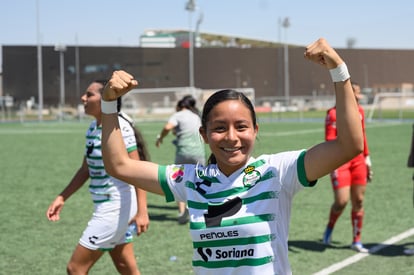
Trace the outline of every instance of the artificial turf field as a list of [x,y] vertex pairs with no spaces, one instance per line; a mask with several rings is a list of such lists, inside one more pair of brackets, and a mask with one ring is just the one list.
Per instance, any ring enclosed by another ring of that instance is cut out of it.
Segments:
[[[84,145],[84,134],[90,120],[73,122],[7,123],[0,124],[1,220],[0,274],[65,274],[65,266],[92,212],[92,205],[86,185],[66,202],[59,223],[47,222],[45,212],[49,204],[66,185],[81,163]],[[413,120],[379,120],[367,124],[367,133],[375,179],[368,185],[365,200],[365,216],[362,240],[368,248],[376,247],[385,241],[413,228],[414,224],[412,169],[406,167],[411,138]],[[330,248],[321,244],[321,237],[327,221],[329,208],[333,198],[328,177],[319,180],[317,186],[303,190],[295,196],[290,227],[289,250],[290,263],[294,274],[313,274],[355,255],[349,248],[351,240],[350,206],[340,218],[333,233],[333,243]],[[192,274],[191,261],[192,247],[187,225],[178,225],[176,221],[177,212],[175,203],[166,203],[162,197],[149,194],[148,200],[151,223],[148,233],[134,239],[135,250],[141,274]],[[308,147],[323,140],[323,119],[316,119],[309,122],[290,120],[267,119],[259,122],[260,127],[254,155]],[[405,238],[396,240],[374,253],[342,268],[334,274],[414,274],[414,258],[403,254],[404,248],[414,247],[414,235],[409,234]],[[174,149],[171,143],[172,137],[168,135],[160,149],[155,147],[155,138],[164,122],[142,122],[137,124],[144,134],[153,161],[166,164],[174,160]],[[109,255],[104,255],[91,270],[90,274],[117,274]]]

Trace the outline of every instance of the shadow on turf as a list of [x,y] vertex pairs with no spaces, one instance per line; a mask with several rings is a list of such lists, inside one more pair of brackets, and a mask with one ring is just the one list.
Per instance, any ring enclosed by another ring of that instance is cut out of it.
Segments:
[[148,204],[147,207],[150,208],[165,210],[175,210],[175,211],[177,210],[177,206],[176,204],[174,205],[162,205]]
[[322,252],[328,248],[330,248],[330,247],[325,245],[320,241],[314,241],[306,240],[300,241],[302,240],[298,240],[294,241],[288,241],[288,247],[290,252],[295,252],[293,253],[300,252],[296,249],[315,251],[318,252]]
[[[323,252],[326,250],[333,249],[337,250],[339,249],[346,250],[350,250],[350,245],[340,245],[334,242],[330,245],[323,244],[321,240],[310,241],[308,240],[303,241],[301,240],[294,241],[288,241],[289,252],[296,253],[301,252],[298,250],[306,250],[318,252]],[[387,257],[406,256],[403,251],[408,248],[414,248],[414,244],[412,241],[411,243],[397,244],[388,245],[383,247],[378,243],[365,243],[364,246],[369,249],[373,249],[371,254],[373,255]]]
[[[177,215],[176,217],[177,211],[177,205],[162,205],[148,204],[148,209],[156,209],[158,213],[154,213],[151,211],[149,211],[149,216],[150,220],[159,221],[177,221]],[[165,210],[165,212],[163,213],[159,213],[158,209],[159,210]]]

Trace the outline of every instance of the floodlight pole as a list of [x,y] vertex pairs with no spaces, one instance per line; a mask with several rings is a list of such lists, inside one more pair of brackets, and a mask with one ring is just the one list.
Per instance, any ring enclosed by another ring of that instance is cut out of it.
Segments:
[[189,13],[189,84],[190,88],[194,88],[194,41],[192,27],[192,15],[196,8],[196,5],[195,0],[189,0],[186,4],[185,8]]
[[40,35],[40,27],[39,20],[40,22],[39,13],[39,0],[37,0],[36,3],[36,25],[37,47],[37,61],[38,69],[37,67],[38,77],[38,120],[41,121],[43,120],[43,82],[42,55],[42,51]]
[[288,51],[287,34],[287,30],[290,26],[290,22],[288,17],[285,17],[282,23],[282,26],[285,30],[284,52],[284,84],[285,98],[286,106],[290,106],[290,101],[289,72],[289,58]]
[[60,94],[59,109],[60,113],[59,116],[59,120],[61,121],[63,117],[63,110],[65,103],[65,87],[64,68],[64,52],[66,51],[66,47],[67,46],[58,44],[58,45],[55,46],[55,51],[57,51],[59,52],[60,60]]
[[78,100],[80,97],[80,62],[79,51],[78,36],[76,35],[75,39],[76,43],[75,52],[75,62],[76,80],[76,99]]

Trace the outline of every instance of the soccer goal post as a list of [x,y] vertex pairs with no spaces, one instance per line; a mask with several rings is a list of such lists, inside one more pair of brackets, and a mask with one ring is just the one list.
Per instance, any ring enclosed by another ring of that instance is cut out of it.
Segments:
[[374,113],[377,112],[379,117],[382,118],[382,110],[398,110],[398,118],[403,120],[404,111],[414,110],[414,92],[382,92],[384,93],[379,93],[375,95],[373,102],[369,110],[369,113],[367,117],[367,121],[372,121],[374,117]]

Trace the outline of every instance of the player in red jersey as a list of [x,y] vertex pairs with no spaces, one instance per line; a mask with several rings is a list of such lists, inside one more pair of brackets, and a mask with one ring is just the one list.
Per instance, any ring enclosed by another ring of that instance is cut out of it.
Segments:
[[[342,213],[350,198],[352,203],[351,218],[353,237],[351,248],[356,251],[366,253],[369,251],[361,244],[361,233],[364,215],[363,201],[367,182],[371,180],[373,175],[365,130],[364,109],[358,104],[359,113],[360,113],[364,137],[364,150],[361,154],[332,172],[330,175],[334,194],[334,201],[331,207],[327,226],[323,236],[323,243],[330,244],[333,229],[337,220]],[[336,107],[332,107],[327,112],[325,123],[325,138],[327,141],[336,139],[337,135],[336,122]],[[353,90],[357,101],[362,98],[360,86],[356,83],[352,83]]]

